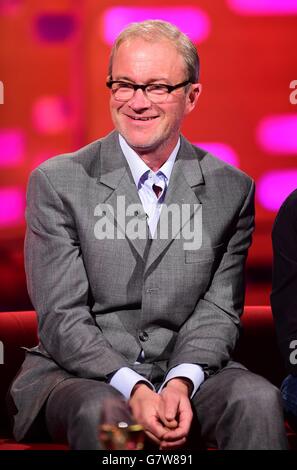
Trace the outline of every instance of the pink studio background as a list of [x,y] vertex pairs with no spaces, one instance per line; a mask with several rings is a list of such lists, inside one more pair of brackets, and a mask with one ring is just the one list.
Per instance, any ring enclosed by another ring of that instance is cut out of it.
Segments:
[[290,83],[297,78],[297,0],[201,0],[184,2],[163,0],[144,1],[141,8],[138,1],[84,0],[44,0],[40,2],[29,0],[0,0],[0,78],[4,101],[0,106],[0,309],[29,308],[30,302],[26,291],[23,261],[25,190],[29,172],[44,160],[60,153],[72,151],[108,133],[112,128],[108,105],[109,93],[105,86],[110,45],[119,31],[129,22],[152,18],[166,19],[176,24],[196,43],[201,59],[201,79],[203,91],[198,108],[185,122],[183,132],[194,143],[208,149],[221,158],[242,169],[255,179],[257,187],[256,230],[248,261],[247,278],[247,304],[267,304],[269,300],[272,257],[270,235],[276,212],[287,194],[297,187],[297,106],[290,102]]

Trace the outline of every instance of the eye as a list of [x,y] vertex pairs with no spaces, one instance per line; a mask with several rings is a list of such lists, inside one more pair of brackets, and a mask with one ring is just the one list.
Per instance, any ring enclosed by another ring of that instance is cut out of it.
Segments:
[[119,82],[118,86],[119,85],[122,89],[123,88],[133,89],[133,85],[129,83],[125,82]]
[[168,89],[166,85],[160,84],[152,84],[148,86],[147,87],[147,91],[150,93],[156,94],[157,95],[164,94],[168,93]]
[[129,90],[133,89],[133,85],[127,82],[115,82],[114,84],[113,82],[112,89],[115,90],[120,90],[118,89],[125,90]]

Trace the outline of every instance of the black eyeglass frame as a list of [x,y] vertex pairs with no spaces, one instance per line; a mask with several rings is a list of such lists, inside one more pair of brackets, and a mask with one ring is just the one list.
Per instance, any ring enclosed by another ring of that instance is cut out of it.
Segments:
[[134,89],[134,92],[140,89],[145,93],[146,93],[146,88],[155,85],[161,86],[168,89],[167,90],[168,94],[172,93],[173,91],[177,89],[185,86],[189,84],[194,83],[190,80],[189,80],[179,83],[175,85],[171,85],[160,83],[150,83],[145,85],[130,83],[132,82],[125,82],[121,80],[111,80],[106,82],[106,86],[110,89],[111,89],[113,84],[118,83],[127,85],[132,86],[130,87]]

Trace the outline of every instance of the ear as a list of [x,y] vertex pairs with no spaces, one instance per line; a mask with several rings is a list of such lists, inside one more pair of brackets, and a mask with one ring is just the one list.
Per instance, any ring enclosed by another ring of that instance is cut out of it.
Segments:
[[191,87],[188,93],[186,107],[186,114],[190,113],[196,106],[199,97],[202,91],[202,84],[200,83],[193,83],[195,84],[191,84]]

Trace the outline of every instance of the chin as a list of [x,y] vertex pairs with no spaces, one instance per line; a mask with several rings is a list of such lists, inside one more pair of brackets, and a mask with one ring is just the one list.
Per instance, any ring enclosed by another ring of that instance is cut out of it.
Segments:
[[155,151],[158,146],[158,144],[156,143],[141,143],[137,142],[133,143],[134,142],[128,143],[132,149],[133,148],[136,152],[140,154],[149,153]]
[[135,147],[143,149],[155,149],[159,144],[160,146],[160,140],[162,140],[155,135],[148,136],[150,135],[146,136],[144,132],[141,133],[141,132],[136,135],[132,135],[128,133],[122,134],[126,140],[128,144],[132,147]]
[[142,138],[143,139],[131,138],[128,136],[124,136],[124,137],[130,147],[137,149],[147,150],[155,148],[157,144],[157,142],[153,141],[149,141]]

